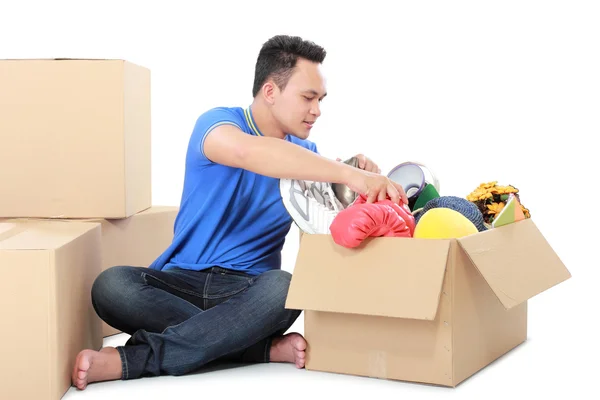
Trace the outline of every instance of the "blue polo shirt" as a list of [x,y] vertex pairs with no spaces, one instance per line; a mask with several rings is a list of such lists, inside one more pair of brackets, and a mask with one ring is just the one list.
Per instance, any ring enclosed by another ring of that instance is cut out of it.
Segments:
[[[281,251],[287,234],[293,221],[283,204],[279,188],[279,179],[264,176],[243,169],[226,166],[210,161],[205,155],[203,146],[207,134],[216,127],[225,124],[234,125],[247,134],[262,136],[253,118],[250,108],[230,107],[218,107],[203,113],[197,120],[191,136],[187,150],[183,191],[179,210],[174,227],[174,237],[171,245],[150,265],[150,269],[165,270],[176,268],[201,270],[214,266],[218,266],[257,275],[268,270],[281,268]],[[318,153],[316,146],[313,142],[288,135],[283,139]]]

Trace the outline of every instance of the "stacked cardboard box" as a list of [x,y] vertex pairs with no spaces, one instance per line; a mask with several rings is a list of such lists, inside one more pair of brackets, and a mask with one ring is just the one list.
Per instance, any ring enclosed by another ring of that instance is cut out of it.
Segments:
[[0,312],[6,325],[0,332],[0,353],[4,355],[0,398],[60,399],[67,391],[76,354],[84,348],[101,349],[103,337],[118,332],[99,319],[92,306],[90,292],[93,281],[101,271],[116,265],[148,266],[171,242],[178,208],[153,206],[151,199],[151,147],[150,70],[123,60],[80,60],[50,59],[46,60],[0,60],[0,208]]

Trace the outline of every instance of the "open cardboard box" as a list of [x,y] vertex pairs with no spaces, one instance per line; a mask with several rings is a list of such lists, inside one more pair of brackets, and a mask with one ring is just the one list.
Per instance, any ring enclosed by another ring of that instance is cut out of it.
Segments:
[[285,308],[304,310],[305,336],[308,343],[305,369],[389,379],[418,382],[454,387],[499,357],[525,341],[527,337],[527,300],[572,276],[530,218],[518,222],[457,239],[425,239],[394,237],[368,237],[358,248],[350,249],[337,245],[330,234],[303,234]]

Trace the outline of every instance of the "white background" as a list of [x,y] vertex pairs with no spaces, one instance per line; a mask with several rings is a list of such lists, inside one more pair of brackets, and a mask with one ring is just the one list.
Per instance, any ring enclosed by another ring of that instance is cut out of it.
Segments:
[[[324,64],[329,94],[311,136],[325,156],[344,159],[361,151],[377,162],[385,173],[403,160],[423,161],[439,175],[442,195],[465,196],[481,182],[494,180],[519,187],[523,204],[530,208],[533,219],[569,269],[574,278],[530,300],[529,341],[454,389],[298,370],[290,365],[260,365],[193,375],[91,385],[83,393],[70,389],[66,399],[247,397],[251,398],[358,397],[500,399],[550,395],[590,398],[598,394],[598,284],[600,264],[598,260],[598,156],[595,141],[600,130],[600,11],[595,2],[569,1],[487,1],[393,2],[369,1],[340,3],[309,1],[184,2],[171,0],[158,3],[137,1],[64,2],[2,1],[0,8],[0,58],[121,58],[148,67],[152,72],[152,155],[154,204],[178,205],[182,188],[186,145],[198,114],[214,106],[247,106],[250,102],[256,56],[263,42],[275,34],[294,34],[315,41],[329,52]],[[294,228],[284,250],[284,269],[292,272],[299,238]],[[104,344],[115,345],[125,341],[124,335],[109,338]],[[292,328],[302,332],[302,317]]]

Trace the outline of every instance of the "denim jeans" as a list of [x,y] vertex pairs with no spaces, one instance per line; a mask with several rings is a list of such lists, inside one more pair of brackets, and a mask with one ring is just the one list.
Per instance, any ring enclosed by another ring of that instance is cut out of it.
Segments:
[[300,315],[300,310],[289,310],[284,307],[291,277],[291,273],[281,270],[273,270],[254,276],[217,267],[202,271],[194,271],[177,269],[164,271],[152,270],[144,267],[116,266],[106,270],[97,277],[92,288],[92,303],[99,317],[111,326],[131,335],[125,345],[117,347],[122,363],[122,380],[149,376],[186,374],[214,361],[229,361],[247,363],[270,362],[269,357],[272,337],[284,334]]

